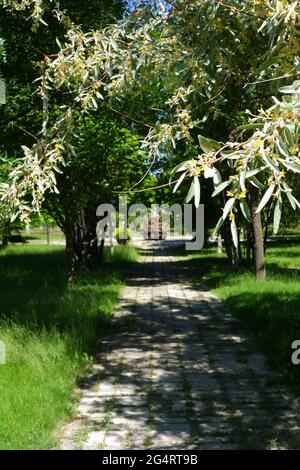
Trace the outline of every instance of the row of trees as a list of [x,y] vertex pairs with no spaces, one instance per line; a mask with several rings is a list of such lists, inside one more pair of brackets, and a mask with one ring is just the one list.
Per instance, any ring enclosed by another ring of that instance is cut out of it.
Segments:
[[[282,210],[287,199],[294,210],[299,206],[297,196],[300,167],[299,150],[299,77],[300,52],[299,21],[300,7],[298,1],[282,0],[268,0],[264,2],[237,0],[176,0],[168,1],[129,3],[132,9],[108,27],[93,24],[92,32],[80,26],[64,14],[56,11],[65,34],[65,40],[58,41],[56,51],[44,55],[39,91],[43,114],[42,132],[34,144],[25,149],[25,157],[10,175],[10,183],[2,189],[2,199],[7,211],[26,220],[33,210],[39,210],[51,193],[63,193],[66,186],[65,176],[57,176],[61,170],[68,174],[68,166],[78,161],[76,131],[81,125],[81,113],[89,113],[90,119],[100,115],[106,120],[107,113],[116,112],[127,122],[134,123],[134,129],[143,139],[141,149],[144,157],[135,161],[135,172],[143,170],[146,154],[151,168],[160,169],[163,181],[170,172],[176,190],[188,193],[187,200],[194,199],[196,205],[203,201],[214,210],[207,211],[214,216],[207,223],[218,221],[216,232],[221,230],[225,239],[228,256],[235,267],[241,262],[242,254],[240,239],[243,231],[247,240],[246,261],[255,263],[257,277],[265,279],[262,213],[267,227],[272,215],[275,233],[279,226]],[[50,11],[33,10],[34,21],[46,21]],[[79,173],[86,157],[80,156]],[[35,1],[23,1],[23,7],[32,5]]]

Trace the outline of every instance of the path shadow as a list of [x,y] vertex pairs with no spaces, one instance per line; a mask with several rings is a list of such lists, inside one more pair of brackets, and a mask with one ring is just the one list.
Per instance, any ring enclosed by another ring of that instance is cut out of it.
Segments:
[[[136,433],[143,436],[142,429],[145,423],[153,429],[151,435],[139,443],[141,447],[172,449],[186,448],[188,441],[193,448],[216,449],[268,449],[275,445],[281,447],[300,447],[298,431],[295,427],[298,405],[286,390],[281,377],[271,371],[258,347],[247,338],[241,325],[215,297],[206,297],[207,287],[201,281],[199,274],[204,273],[208,267],[196,265],[185,259],[169,260],[157,260],[138,264],[127,283],[129,289],[136,287],[146,292],[135,302],[124,300],[122,306],[101,346],[97,361],[101,366],[101,374],[92,376],[84,385],[86,392],[100,380],[107,384],[117,385],[118,393],[115,398],[95,395],[90,404],[96,417],[97,413],[104,414],[109,408],[119,420],[125,419],[136,426]],[[183,285],[189,298],[166,294],[171,285]],[[245,305],[251,310],[251,291],[247,297],[231,299],[244,311]],[[146,294],[149,287],[160,292],[152,301]],[[95,421],[95,429],[102,429],[104,423]],[[112,433],[119,431],[113,428],[107,431]],[[195,278],[197,282],[197,293],[195,289]],[[299,302],[299,297],[292,301]]]

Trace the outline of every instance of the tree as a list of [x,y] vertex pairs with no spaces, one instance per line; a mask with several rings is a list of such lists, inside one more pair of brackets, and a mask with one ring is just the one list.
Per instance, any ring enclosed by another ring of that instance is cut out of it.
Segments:
[[[122,11],[122,1],[110,2],[106,0],[89,2],[88,6],[83,11],[81,2],[74,0],[63,0],[60,4],[65,13],[54,9],[56,3],[51,1],[49,5],[31,1],[15,2],[4,2],[6,7],[0,20],[0,30],[7,39],[9,59],[4,69],[9,98],[6,107],[1,111],[2,139],[0,146],[11,158],[6,160],[6,166],[15,166],[14,157],[19,156],[21,144],[27,153],[39,134],[43,119],[42,103],[35,93],[35,81],[43,70],[49,57],[59,50],[59,40],[63,40],[67,28],[80,24],[83,30],[100,29],[116,15],[120,15]],[[109,166],[108,157],[114,151],[118,152],[118,144],[111,134],[111,144],[103,152],[103,146],[93,150],[99,161],[92,160],[90,154],[91,144],[90,139],[85,145],[85,160],[81,165],[78,158],[69,159],[67,151],[63,158],[68,167],[63,177],[58,176],[60,193],[49,194],[45,206],[55,214],[58,223],[67,235],[69,266],[73,266],[68,278],[74,278],[74,267],[87,267],[91,265],[91,251],[96,255],[95,244],[95,224],[92,229],[88,225],[87,214],[94,211],[93,218],[94,222],[97,199],[104,193],[95,194],[91,188],[88,181],[82,177],[79,168],[85,171],[85,175],[89,175],[93,169],[103,174],[104,168]],[[98,123],[92,120],[93,128],[98,130],[106,144],[113,128],[116,136],[117,121],[105,114],[112,127],[105,126],[102,115],[102,133]],[[59,105],[64,104],[64,97],[54,94],[52,98],[55,103],[47,118],[50,122]],[[135,156],[134,135],[128,132],[124,140],[127,150]],[[80,132],[88,135],[91,124],[84,120],[77,119],[76,126],[80,128]],[[31,22],[27,21],[28,10],[32,6],[33,28]],[[118,122],[120,133],[125,134],[124,123]],[[7,183],[7,170],[3,175],[2,182],[4,187]],[[79,217],[86,230],[78,229]],[[84,153],[78,144],[75,150],[80,152],[80,159]],[[2,212],[3,227],[7,226],[4,216],[4,205]],[[73,139],[72,133],[67,131],[68,138]],[[40,23],[47,23],[47,27],[42,26],[38,27]],[[131,134],[133,144],[129,146]],[[92,207],[89,201],[94,198]],[[77,243],[74,239],[77,232]],[[69,240],[73,232],[73,240]],[[99,150],[102,149],[103,159]],[[81,186],[84,179],[85,187]],[[104,128],[108,134],[105,137]],[[15,9],[20,10],[16,15]],[[131,157],[126,154],[125,159]],[[64,188],[62,182],[66,183]]]
[[129,189],[143,176],[146,170],[147,156],[140,149],[139,136],[124,126],[117,118],[100,109],[98,112],[82,118],[78,116],[76,126],[77,138],[74,143],[74,155],[66,162],[65,171],[57,176],[57,184],[58,192],[47,195],[44,206],[62,229],[66,237],[67,246],[68,276],[69,282],[75,280],[78,269],[91,270],[101,264],[103,251],[99,250],[96,234],[97,219],[96,210],[99,205],[105,203],[113,204],[118,208],[118,191]]
[[[187,156],[197,156],[181,164],[185,178],[192,178],[191,191],[197,205],[200,199],[199,176],[212,178],[218,190],[228,184],[229,193],[218,228],[223,220],[229,218],[234,249],[238,252],[238,233],[236,223],[236,207],[240,207],[243,214],[249,217],[245,200],[249,198],[250,214],[255,240],[257,276],[264,279],[263,255],[260,213],[277,195],[279,201],[276,205],[276,221],[283,201],[282,194],[286,194],[293,207],[298,207],[283,175],[296,172],[299,158],[298,127],[286,108],[298,109],[298,82],[290,88],[292,97],[275,104],[277,116],[268,119],[267,112],[273,112],[270,102],[272,94],[278,101],[278,88],[292,83],[299,73],[299,2],[271,0],[265,2],[229,0],[225,2],[202,0],[177,0],[170,9],[162,7],[153,14],[148,7],[144,7],[104,30],[85,33],[77,28],[71,28],[68,33],[66,44],[61,46],[58,56],[48,61],[40,89],[44,102],[49,103],[49,87],[71,94],[72,99],[67,108],[62,108],[56,121],[30,150],[26,150],[26,158],[12,176],[11,185],[5,190],[4,201],[14,201],[10,209],[25,218],[34,209],[38,211],[48,190],[55,190],[55,166],[63,167],[61,145],[71,153],[66,131],[76,107],[87,112],[103,101],[109,106],[117,106],[139,120],[141,109],[151,107],[157,125],[150,124],[143,146],[152,160],[174,152],[179,145]],[[280,135],[285,123],[289,123],[288,129],[296,145],[279,144],[276,134],[274,143],[266,142],[272,129]],[[245,121],[246,111],[248,107],[259,117],[233,135],[234,127]],[[21,202],[28,192],[33,195],[33,205],[24,207]],[[161,88],[161,97],[157,104],[157,94],[152,92],[159,84]],[[256,159],[261,159],[264,167],[261,171],[255,165]],[[250,132],[252,127],[255,132],[243,141],[244,132]],[[264,155],[266,150],[277,155]]]

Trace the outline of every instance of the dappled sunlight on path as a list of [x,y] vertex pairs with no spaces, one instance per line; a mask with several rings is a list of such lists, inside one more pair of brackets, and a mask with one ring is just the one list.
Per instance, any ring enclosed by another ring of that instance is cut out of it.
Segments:
[[281,378],[270,370],[263,356],[245,336],[238,321],[230,314],[215,295],[196,279],[184,258],[164,255],[164,251],[150,250],[145,253],[128,280],[109,332],[101,342],[93,370],[81,385],[82,395],[74,421],[68,425],[61,448],[68,449],[226,449],[260,449],[300,447],[297,443],[300,428],[297,423],[298,402],[283,388]]

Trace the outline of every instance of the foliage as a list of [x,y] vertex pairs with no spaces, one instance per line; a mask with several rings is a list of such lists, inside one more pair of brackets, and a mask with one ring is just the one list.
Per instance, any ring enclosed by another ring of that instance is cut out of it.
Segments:
[[[29,9],[31,10],[31,18],[33,18],[36,26],[40,22],[46,24],[43,19],[43,14],[44,16],[46,6],[47,6],[46,2],[38,0],[3,0],[3,6],[6,8],[19,11],[23,11]],[[56,3],[54,0],[50,0],[49,3],[54,5]]]
[[[6,39],[6,46],[8,59],[3,70],[7,88],[7,103],[0,111],[1,138],[0,147],[2,151],[7,151],[10,157],[10,161],[22,155],[21,144],[29,149],[39,134],[43,118],[42,114],[43,104],[36,92],[36,80],[43,69],[48,56],[56,53],[59,47],[55,39],[63,40],[66,30],[78,23],[82,25],[82,29],[100,28],[112,19],[113,15],[120,15],[122,8],[121,0],[112,3],[107,0],[92,0],[86,8],[82,10],[82,3],[77,0],[64,0],[60,2],[60,6],[64,13],[62,17],[57,17],[56,2],[47,3],[45,8],[38,2],[43,8],[43,21],[47,22],[48,26],[41,25],[37,30],[31,31],[32,21],[28,21],[28,7],[35,2],[6,2],[6,8],[1,12],[0,23],[0,35]],[[64,97],[56,95],[53,99],[62,104]],[[27,199],[27,204],[31,202],[30,194]],[[18,8],[18,13],[13,9],[14,5]],[[17,165],[17,161],[13,163]]]
[[[121,112],[129,109],[135,116],[139,115],[140,103],[151,108],[157,124],[145,124],[149,131],[142,145],[152,161],[171,153],[180,146],[186,154],[195,157],[179,168],[194,179],[187,199],[195,198],[196,206],[200,201],[200,186],[198,176],[212,177],[219,191],[224,189],[227,184],[221,182],[221,175],[214,166],[225,161],[229,164],[220,168],[228,176],[228,194],[233,194],[225,204],[222,220],[230,216],[233,240],[237,246],[237,232],[234,214],[237,201],[243,214],[248,218],[247,199],[248,181],[265,193],[259,206],[260,210],[276,198],[274,221],[275,232],[279,224],[283,192],[295,208],[298,204],[285,180],[287,174],[297,172],[298,158],[298,126],[297,122],[298,92],[290,88],[292,98],[287,97],[281,101],[275,98],[275,106],[270,108],[268,101],[272,88],[277,95],[278,84],[299,75],[299,2],[278,0],[239,2],[232,0],[227,2],[200,0],[176,1],[170,9],[165,7],[152,11],[145,5],[106,29],[85,33],[78,27],[71,27],[57,56],[47,60],[39,91],[43,101],[45,110],[42,137],[30,148],[24,147],[25,156],[10,176],[10,183],[2,189],[2,199],[14,216],[29,217],[32,210],[40,210],[47,192],[57,192],[56,173],[62,171],[66,161],[73,159],[74,114],[78,108],[85,112],[97,110],[101,101],[109,108],[116,106]],[[241,102],[249,103],[258,117],[251,121],[248,129],[254,128],[254,134],[247,141],[234,143],[228,125],[244,120],[246,109],[239,109]],[[219,123],[222,117],[227,123],[223,130],[225,139],[232,138],[222,149],[215,141],[198,135],[199,146],[195,140],[198,128],[212,132],[214,122]],[[56,120],[49,125],[48,113],[52,91],[69,94],[71,101],[63,103]],[[267,90],[267,98],[263,97],[262,90]],[[161,92],[159,100],[156,91],[159,87]],[[237,90],[238,104],[233,96]],[[30,194],[30,203],[24,203]]]
[[132,238],[132,234],[129,228],[118,227],[113,234],[117,240],[119,244],[127,244],[130,239]]
[[3,39],[4,38],[0,38],[0,59],[3,61],[5,58],[5,43]]
[[[278,232],[281,218],[283,201],[282,196],[286,195],[293,209],[300,208],[300,202],[292,195],[292,190],[286,182],[286,172],[300,173],[299,133],[300,82],[296,81],[292,86],[283,87],[278,90],[286,95],[280,101],[274,97],[274,105],[267,110],[261,110],[259,116],[251,119],[251,123],[242,129],[257,129],[251,137],[244,142],[240,143],[229,142],[224,144],[199,136],[200,146],[203,152],[196,160],[187,161],[176,169],[182,174],[177,185],[182,182],[185,176],[193,176],[192,188],[190,192],[190,197],[195,197],[196,206],[200,203],[199,175],[204,174],[205,178],[213,177],[216,188],[213,195],[217,195],[226,188],[228,198],[223,214],[217,226],[218,231],[227,217],[230,217],[234,242],[237,246],[237,231],[235,223],[235,214],[238,206],[246,219],[250,220],[250,212],[247,202],[247,196],[249,185],[262,190],[267,187],[257,210],[259,213],[271,200],[274,211],[274,233]],[[230,161],[231,175],[229,180],[222,182],[218,170],[214,167],[222,161]]]
[[118,207],[118,191],[129,189],[143,176],[147,168],[147,156],[140,149],[140,137],[127,128],[122,126],[122,122],[102,109],[95,113],[84,116],[78,116],[75,124],[76,130],[76,138],[74,138],[74,154],[69,158],[65,155],[66,165],[63,172],[56,176],[58,192],[46,195],[45,207],[53,216],[60,227],[65,231],[66,223],[70,217],[75,217],[83,210],[90,215],[94,226],[91,231],[95,233],[96,219],[96,209],[100,204],[108,202]]

